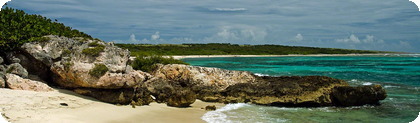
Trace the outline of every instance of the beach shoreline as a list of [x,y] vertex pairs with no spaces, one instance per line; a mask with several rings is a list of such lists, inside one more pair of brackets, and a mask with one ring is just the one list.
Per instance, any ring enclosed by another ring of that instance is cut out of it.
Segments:
[[306,55],[298,54],[280,55],[188,55],[170,56],[176,59],[193,58],[209,58],[226,57],[291,57],[308,56],[320,57],[327,56],[377,56],[386,55],[390,55],[393,53],[382,53],[378,54],[310,54]]
[[[154,102],[149,105],[143,106],[137,106],[133,108],[129,105],[119,106],[98,101],[93,98],[80,95],[68,90],[57,89],[51,92],[40,92],[17,90],[13,90],[0,88],[0,99],[0,112],[4,113],[6,120],[13,123],[37,122],[50,123],[54,123],[58,122],[63,123],[112,123],[123,122],[127,123],[148,122],[192,122],[196,123],[205,122],[201,118],[207,111],[203,108],[208,105],[216,105],[217,108],[221,108],[225,104],[217,103],[209,103],[198,100],[189,107],[183,108],[169,107],[162,103],[160,104]],[[68,104],[65,107],[63,103]]]

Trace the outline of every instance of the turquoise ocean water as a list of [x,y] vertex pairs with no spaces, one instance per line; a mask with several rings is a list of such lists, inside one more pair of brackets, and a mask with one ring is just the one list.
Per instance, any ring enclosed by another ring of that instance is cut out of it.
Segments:
[[244,57],[216,58],[190,58],[182,60],[196,66],[213,67],[234,70],[249,71],[257,75],[280,76],[296,76],[319,75],[327,76],[345,80],[353,86],[362,85],[381,84],[386,90],[389,97],[382,101],[380,106],[371,106],[369,105],[343,108],[335,107],[305,108],[272,107],[247,104],[230,104],[217,110],[206,113],[202,119],[208,122],[247,122],[251,123],[258,122],[347,122],[351,123],[356,122],[404,123],[412,121],[419,115],[420,109],[420,54],[412,54],[410,55],[394,55],[372,56],[344,56],[312,57]]

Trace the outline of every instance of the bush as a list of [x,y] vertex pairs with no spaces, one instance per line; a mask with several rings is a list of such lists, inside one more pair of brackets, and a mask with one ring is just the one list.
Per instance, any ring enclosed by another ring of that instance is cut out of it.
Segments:
[[104,51],[105,47],[104,45],[98,44],[98,42],[95,42],[87,44],[91,47],[82,50],[82,53],[88,55],[97,57],[95,56],[99,56],[100,53]]
[[5,7],[1,9],[0,14],[0,51],[8,51],[13,50],[21,46],[22,44],[35,41],[46,41],[50,40],[42,36],[49,35],[55,35],[69,37],[69,38],[76,37],[82,37],[92,39],[91,36],[67,26],[62,23],[54,22],[47,18],[39,15],[32,15],[28,14],[21,10],[17,10],[9,7]]
[[156,64],[158,63],[163,64],[184,64],[188,65],[188,63],[186,63],[180,60],[175,59],[172,57],[166,58],[162,56],[154,55],[150,55],[152,56],[137,56],[135,60],[133,61],[132,66],[135,70],[141,70],[147,72],[151,72],[156,68]]
[[98,78],[104,75],[109,69],[103,64],[95,64],[95,67],[94,68],[90,70],[89,74],[93,76]]

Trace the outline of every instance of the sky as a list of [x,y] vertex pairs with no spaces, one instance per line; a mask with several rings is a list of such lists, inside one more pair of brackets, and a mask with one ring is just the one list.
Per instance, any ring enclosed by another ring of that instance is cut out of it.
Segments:
[[106,0],[13,0],[8,2],[8,6],[26,11],[31,14],[39,14],[52,19],[56,19],[60,22],[105,41],[112,41],[118,43],[146,43],[155,44],[168,43],[172,44],[189,43],[221,43],[244,44],[273,44],[299,46],[321,47],[405,52],[420,53],[420,14],[419,9],[414,3],[407,0],[318,0],[314,1],[294,0],[170,0],[126,0],[122,1]]

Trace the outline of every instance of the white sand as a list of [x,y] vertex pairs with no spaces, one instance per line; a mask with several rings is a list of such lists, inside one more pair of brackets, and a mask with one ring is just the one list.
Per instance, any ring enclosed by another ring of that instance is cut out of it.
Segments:
[[[153,103],[148,106],[137,106],[135,109],[130,106],[118,106],[101,102],[89,97],[81,96],[70,91],[60,89],[52,92],[39,92],[15,90],[0,88],[0,112],[5,113],[6,119],[13,123],[25,123],[32,122],[39,123],[37,122],[48,123],[113,123],[122,122],[126,123],[135,122],[137,123],[142,122],[172,122],[170,123],[179,122],[185,123],[188,122],[205,122],[199,118],[207,112],[202,108],[208,105],[215,105],[219,108],[225,105],[222,104],[214,103],[206,103],[198,100],[188,108],[179,108],[169,107],[164,104]],[[69,106],[61,106],[60,103],[65,103]]]
[[388,55],[386,54],[311,54],[307,55],[295,54],[290,54],[288,55],[193,55],[175,56],[171,56],[175,59],[192,58],[206,58],[223,57],[283,57],[300,56],[364,56],[381,55]]

